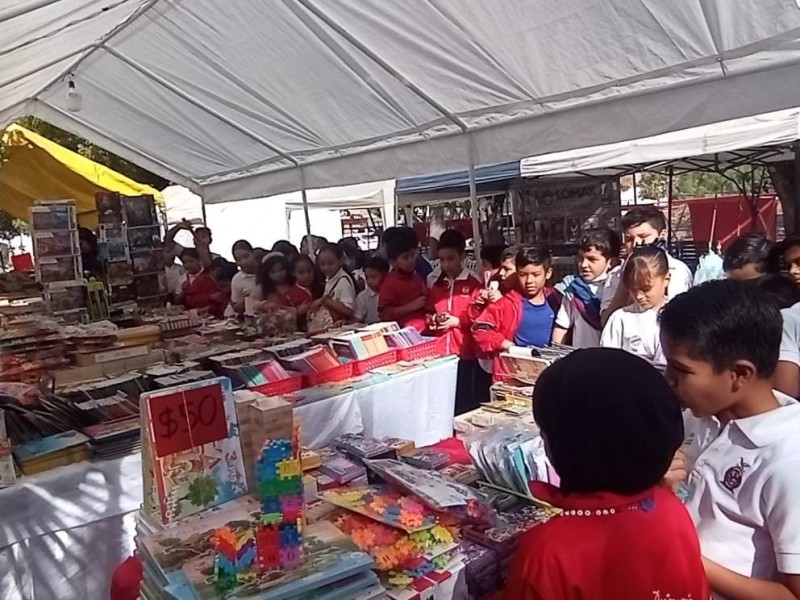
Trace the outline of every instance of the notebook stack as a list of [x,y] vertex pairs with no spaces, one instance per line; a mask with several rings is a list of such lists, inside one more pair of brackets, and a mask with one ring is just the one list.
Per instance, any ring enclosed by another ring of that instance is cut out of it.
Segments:
[[12,451],[23,474],[31,475],[52,469],[88,459],[90,455],[87,445],[89,438],[78,431],[73,430],[46,437],[14,447]]
[[5,381],[36,381],[44,372],[65,367],[70,363],[70,345],[60,326],[51,320],[31,317],[14,321],[0,332],[0,370]]
[[387,332],[383,334],[388,346],[392,348],[408,348],[425,342],[427,339],[420,334],[418,330],[413,327],[407,327],[396,331]]
[[323,346],[316,346],[309,350],[295,355],[282,358],[283,364],[289,369],[293,371],[305,374],[311,374],[320,373],[338,367],[342,364],[330,348]]
[[383,335],[380,331],[359,331],[336,337],[330,340],[329,344],[332,350],[339,358],[343,362],[358,360],[362,360],[388,352],[390,349]]

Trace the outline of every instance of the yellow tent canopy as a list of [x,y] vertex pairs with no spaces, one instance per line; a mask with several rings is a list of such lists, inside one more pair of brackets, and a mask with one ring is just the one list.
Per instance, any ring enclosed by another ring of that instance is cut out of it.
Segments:
[[19,125],[10,125],[2,135],[7,149],[7,162],[0,166],[0,207],[16,218],[29,220],[28,208],[38,200],[72,199],[76,202],[79,224],[92,228],[96,226],[95,193],[103,191],[110,191],[129,196],[153,195],[158,203],[163,206],[163,197],[160,192],[149,186],[138,183],[117,172],[57,144]]

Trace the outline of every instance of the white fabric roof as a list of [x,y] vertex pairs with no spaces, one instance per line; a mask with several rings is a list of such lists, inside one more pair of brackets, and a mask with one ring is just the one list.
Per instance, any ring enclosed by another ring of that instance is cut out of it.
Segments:
[[[593,175],[613,174],[622,170],[635,170],[636,165],[655,165],[677,161],[674,166],[678,168],[692,169],[703,163],[691,158],[698,157],[705,161],[712,160],[721,167],[756,156],[766,162],[790,158],[793,154],[784,147],[800,138],[800,107],[752,117],[748,117],[619,143],[596,146],[526,158],[521,161],[520,170],[523,177],[555,176],[561,174],[577,172]],[[785,146],[769,151],[766,147]]]
[[[0,127],[27,113],[42,117],[203,195],[207,203],[256,197],[308,187],[314,188],[465,168],[471,154],[478,165],[642,137],[796,106],[800,74],[800,8],[795,0],[454,0],[271,0],[5,0],[0,9]],[[66,75],[71,73],[84,100],[81,113],[66,112]]]

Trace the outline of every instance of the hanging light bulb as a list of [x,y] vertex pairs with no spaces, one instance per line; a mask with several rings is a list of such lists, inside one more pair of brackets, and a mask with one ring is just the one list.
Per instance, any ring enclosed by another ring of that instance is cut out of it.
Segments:
[[66,109],[71,112],[80,112],[82,108],[82,96],[76,89],[72,75],[70,75],[66,97]]

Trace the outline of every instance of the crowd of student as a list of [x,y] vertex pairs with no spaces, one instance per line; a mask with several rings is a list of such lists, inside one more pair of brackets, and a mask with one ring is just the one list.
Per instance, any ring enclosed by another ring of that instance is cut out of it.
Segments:
[[[800,499],[800,345],[800,237],[776,245],[757,235],[742,236],[728,248],[723,263],[726,279],[692,287],[692,271],[664,249],[665,218],[655,207],[638,207],[622,217],[622,236],[605,228],[589,231],[578,245],[578,273],[551,287],[552,257],[546,248],[486,247],[481,251],[481,276],[465,269],[465,239],[458,231],[446,230],[438,241],[436,270],[419,255],[417,237],[409,227],[387,229],[375,256],[367,257],[348,239],[334,245],[315,238],[298,249],[279,241],[269,253],[242,240],[234,245],[235,267],[209,253],[210,232],[196,233],[197,248],[178,250],[188,275],[180,294],[187,306],[205,305],[216,314],[233,314],[285,305],[296,309],[301,328],[324,306],[333,322],[394,320],[438,338],[443,350],[459,355],[458,413],[486,401],[491,378],[503,376],[500,354],[513,346],[543,346],[556,342],[580,348],[544,373],[534,389],[534,411],[559,481],[558,487],[533,483],[535,495],[564,510],[560,516],[528,533],[518,551],[507,588],[508,599],[646,598],[651,599],[800,599],[800,510],[790,508]],[[780,259],[788,268],[789,278],[779,274]]]

